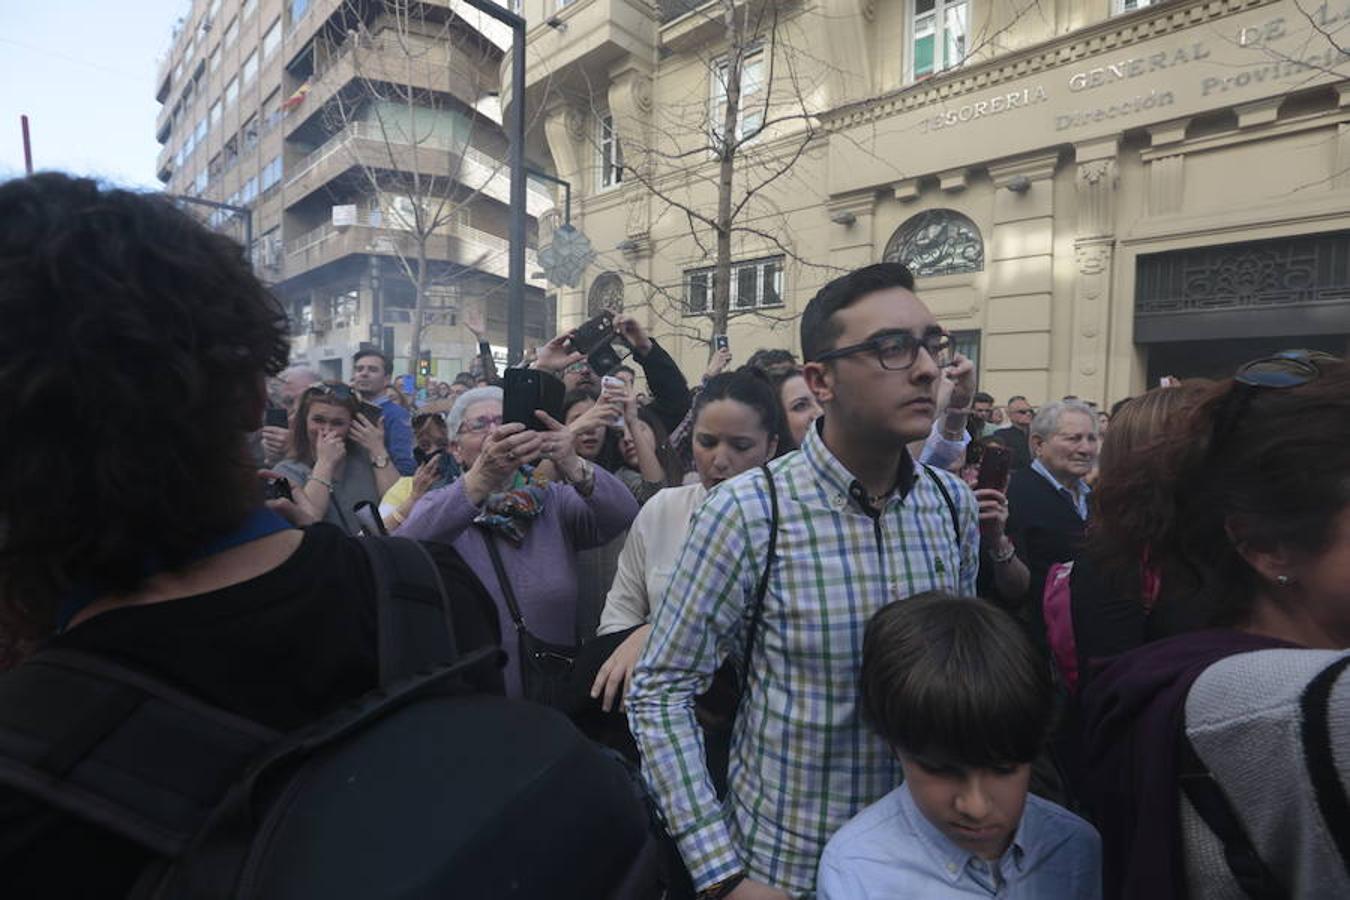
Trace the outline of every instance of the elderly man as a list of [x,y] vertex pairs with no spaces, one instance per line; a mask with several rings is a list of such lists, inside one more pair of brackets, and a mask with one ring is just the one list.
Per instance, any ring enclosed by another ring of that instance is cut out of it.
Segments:
[[[277,398],[289,417],[293,415],[300,397],[306,389],[323,380],[321,374],[306,365],[297,365],[286,369],[277,378]],[[265,426],[260,430],[259,436],[263,452],[263,460],[266,465],[273,465],[285,457],[289,448],[289,429],[275,426]]]
[[1009,517],[1006,531],[1030,569],[1031,581],[1025,603],[1028,607],[1031,635],[1044,648],[1045,633],[1040,600],[1049,566],[1073,559],[1084,536],[1090,489],[1085,479],[1096,463],[1099,447],[1098,422],[1094,411],[1083,402],[1067,401],[1043,405],[1030,425],[1029,446],[1034,459],[1029,468],[1014,472],[1008,489]]

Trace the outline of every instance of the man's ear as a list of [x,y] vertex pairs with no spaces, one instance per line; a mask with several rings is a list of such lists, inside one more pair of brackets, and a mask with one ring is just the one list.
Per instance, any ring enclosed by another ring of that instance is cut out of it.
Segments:
[[829,363],[809,362],[803,366],[802,374],[808,388],[822,406],[832,401],[835,395],[834,390],[835,375]]

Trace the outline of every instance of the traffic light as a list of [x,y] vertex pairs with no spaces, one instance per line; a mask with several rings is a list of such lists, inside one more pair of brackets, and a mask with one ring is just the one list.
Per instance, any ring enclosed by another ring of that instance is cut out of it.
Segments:
[[424,381],[432,375],[431,350],[422,350],[417,361],[417,374],[419,381]]

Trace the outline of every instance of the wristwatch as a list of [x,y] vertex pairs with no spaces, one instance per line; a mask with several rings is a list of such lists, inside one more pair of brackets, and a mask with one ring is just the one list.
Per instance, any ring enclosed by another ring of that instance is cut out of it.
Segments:
[[594,479],[594,467],[592,463],[585,459],[579,459],[581,473],[579,477],[575,479],[568,478],[565,473],[562,473],[564,479],[570,484],[574,486],[583,486],[593,483]]
[[376,457],[372,459],[372,463],[375,468],[380,469],[386,468],[390,463],[390,459],[388,455],[381,455],[383,456]]
[[741,883],[747,879],[747,874],[742,871],[712,885],[697,893],[696,900],[722,900],[738,887]]

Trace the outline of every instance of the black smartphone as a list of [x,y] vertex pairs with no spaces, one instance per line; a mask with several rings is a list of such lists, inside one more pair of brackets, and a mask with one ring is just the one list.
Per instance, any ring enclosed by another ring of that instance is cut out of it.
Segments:
[[283,499],[294,502],[294,496],[289,481],[283,477],[265,480],[264,489],[265,500]]
[[587,362],[591,370],[598,376],[603,377],[611,373],[622,364],[623,359],[615,349],[611,343],[605,342],[594,348],[587,356]]
[[359,407],[359,413],[366,418],[370,425],[375,426],[379,424],[382,414],[382,408],[372,403],[362,401]]
[[565,389],[562,381],[549,373],[534,369],[512,368],[505,371],[504,381],[503,424],[518,422],[532,430],[541,431],[549,429],[535,414],[535,410],[542,410],[558,421],[562,420]]
[[724,334],[713,335],[713,345],[715,350],[729,350],[729,340],[728,335]]
[[568,343],[573,351],[588,354],[599,345],[607,341],[614,333],[614,312],[607,310],[585,322],[574,331],[570,337]]
[[990,442],[984,448],[980,462],[979,472],[975,490],[994,489],[1002,492],[1007,490],[1011,461],[1011,452],[1003,445]]
[[264,425],[270,427],[286,428],[288,425],[288,413],[284,408],[276,407],[270,407],[265,410]]
[[363,534],[368,537],[387,535],[388,531],[374,503],[368,500],[363,500],[354,505],[353,511],[361,527]]

